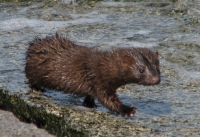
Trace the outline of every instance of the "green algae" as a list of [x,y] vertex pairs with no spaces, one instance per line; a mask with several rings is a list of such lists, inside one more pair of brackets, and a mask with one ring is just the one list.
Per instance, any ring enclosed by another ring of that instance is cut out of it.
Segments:
[[0,3],[13,2],[17,2],[15,3],[22,2],[30,2],[34,0],[0,0]]

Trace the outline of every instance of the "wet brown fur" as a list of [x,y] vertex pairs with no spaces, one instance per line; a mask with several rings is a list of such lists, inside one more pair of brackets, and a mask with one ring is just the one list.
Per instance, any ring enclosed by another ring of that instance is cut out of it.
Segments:
[[125,115],[131,116],[136,112],[136,108],[132,107],[126,106],[119,100],[116,94],[116,89],[121,86],[130,83],[136,83],[144,85],[152,85],[159,84],[160,80],[160,75],[158,53],[157,53],[145,48],[120,48],[104,51],[99,50],[95,48],[91,48],[83,46],[79,46],[75,44],[67,39],[61,37],[57,35],[51,37],[47,37],[43,39],[37,38],[31,42],[26,55],[26,64],[25,68],[26,76],[29,81],[31,88],[39,89],[46,88],[61,91],[65,93],[70,93],[75,94],[81,96],[86,96],[84,101],[84,105],[88,107],[95,107],[94,99],[96,99],[106,107],[110,110]]

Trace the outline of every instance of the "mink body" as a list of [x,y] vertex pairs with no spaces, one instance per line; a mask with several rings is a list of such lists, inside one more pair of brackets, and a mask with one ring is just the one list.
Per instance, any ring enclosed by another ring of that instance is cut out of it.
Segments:
[[155,85],[160,83],[160,75],[158,53],[145,48],[120,48],[104,51],[93,48],[77,45],[65,38],[60,37],[56,34],[55,36],[47,37],[43,39],[37,38],[31,42],[26,55],[26,63],[25,70],[26,76],[29,81],[30,87],[34,90],[40,90],[43,88],[51,89],[81,96],[86,96],[83,105],[87,107],[97,107],[93,99],[97,99],[99,102],[110,110],[124,115],[131,116],[136,113],[136,108],[124,105],[118,98],[116,94],[116,89],[121,86],[130,83],[135,83],[143,85]]

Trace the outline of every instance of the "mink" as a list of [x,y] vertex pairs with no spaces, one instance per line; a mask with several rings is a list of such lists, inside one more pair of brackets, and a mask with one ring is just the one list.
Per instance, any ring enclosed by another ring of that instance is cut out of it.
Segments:
[[35,38],[29,45],[26,55],[26,60],[25,69],[26,77],[32,90],[40,90],[44,88],[73,94],[80,96],[85,96],[83,105],[90,108],[96,107],[94,100],[97,99],[100,103],[111,111],[122,114],[124,116],[133,116],[137,110],[135,107],[125,105],[121,102],[116,94],[117,88],[126,84],[133,83],[144,85],[155,85],[160,83],[159,57],[158,52],[154,52],[146,48],[135,48],[131,47],[121,48],[113,48],[109,50],[103,50],[92,47],[82,46],[76,44],[67,39],[56,34],[56,35],[43,38]]

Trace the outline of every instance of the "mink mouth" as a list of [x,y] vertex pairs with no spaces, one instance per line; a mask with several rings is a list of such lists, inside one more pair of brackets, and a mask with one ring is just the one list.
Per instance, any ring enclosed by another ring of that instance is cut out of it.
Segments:
[[143,81],[138,83],[139,85],[150,86],[155,86],[159,84],[161,80],[159,79],[158,81],[154,83],[150,82],[147,82]]
[[146,84],[142,83],[138,83],[138,85],[149,86],[156,86],[160,83],[156,84],[150,84],[144,83]]

